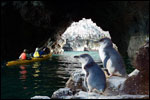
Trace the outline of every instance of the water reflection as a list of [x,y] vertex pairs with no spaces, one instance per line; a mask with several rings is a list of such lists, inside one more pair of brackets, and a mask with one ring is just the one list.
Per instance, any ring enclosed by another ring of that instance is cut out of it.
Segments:
[[39,77],[39,73],[40,71],[39,66],[42,65],[38,62],[35,62],[32,67],[35,71],[34,70],[33,76],[35,77]]
[[25,81],[27,77],[27,72],[26,67],[22,65],[23,66],[20,66],[21,71],[19,71],[20,73],[21,74],[19,79],[22,79],[20,80]]
[[20,76],[20,78],[18,78],[22,81],[23,89],[26,90],[27,88],[27,87],[25,82],[27,78],[27,73],[26,66],[22,65],[18,67],[22,70],[20,72],[19,70]]
[[[65,84],[69,78],[71,73],[77,68],[80,68],[81,70],[81,65],[78,65],[78,63],[74,61],[73,56],[84,52],[75,52],[69,53],[71,52],[67,52],[62,55],[53,55],[53,57],[47,60],[39,62],[35,62],[28,65],[15,66],[9,67],[4,67],[2,73],[1,72],[2,86],[1,84],[2,90],[2,98],[9,98],[7,99],[14,98],[21,98],[26,99],[32,97],[36,95],[46,95],[50,97],[51,97],[52,93],[58,89],[66,86],[65,85]],[[93,52],[90,53],[94,54]]]
[[37,94],[38,96],[39,92],[40,91],[38,91],[40,87],[41,79],[39,78],[40,74],[40,69],[41,63],[39,62],[35,62],[32,67],[33,70],[33,74],[32,74],[34,78],[34,87],[33,87],[35,94]]
[[[40,62],[36,62],[30,65],[22,65],[18,67],[20,68],[19,75],[20,73],[19,78],[21,82],[21,85],[23,89],[23,90],[30,91],[34,92],[35,96],[37,94],[38,96],[39,92],[40,94],[39,89],[41,85],[41,79],[39,78],[40,74],[40,68],[41,64]],[[25,94],[27,95],[32,94],[30,93],[32,92],[28,92],[28,93]]]

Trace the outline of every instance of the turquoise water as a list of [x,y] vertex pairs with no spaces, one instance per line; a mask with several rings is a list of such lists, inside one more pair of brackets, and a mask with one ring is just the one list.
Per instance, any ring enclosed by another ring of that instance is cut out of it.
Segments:
[[73,58],[74,55],[78,55],[83,53],[87,53],[91,55],[97,63],[99,60],[98,52],[90,52],[86,51],[88,52],[64,52],[64,54],[60,55],[53,55],[53,57],[49,59],[44,61],[31,63],[30,65],[26,65],[14,66],[9,67],[3,66],[1,69],[1,98],[4,99],[29,99],[34,96],[36,95],[47,96],[51,97],[52,93],[58,89],[64,87],[66,82],[70,76],[69,72],[78,66],[77,65],[77,64]]

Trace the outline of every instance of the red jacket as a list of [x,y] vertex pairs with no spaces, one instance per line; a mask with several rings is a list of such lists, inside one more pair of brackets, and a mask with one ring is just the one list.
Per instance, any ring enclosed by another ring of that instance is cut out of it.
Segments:
[[20,59],[25,60],[26,58],[26,53],[23,53],[20,55]]

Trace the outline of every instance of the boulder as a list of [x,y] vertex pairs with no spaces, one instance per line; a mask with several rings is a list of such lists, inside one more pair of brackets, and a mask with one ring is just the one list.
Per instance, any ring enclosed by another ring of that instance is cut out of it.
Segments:
[[142,46],[139,50],[139,52],[138,52],[134,61],[134,67],[138,69],[139,70],[135,71],[133,72],[137,74],[131,74],[131,75],[125,82],[122,87],[124,88],[121,91],[125,93],[132,94],[149,94],[149,42],[148,42],[143,45],[145,46]]
[[83,74],[82,70],[76,70],[76,71],[72,73],[70,78],[69,79],[66,84],[66,87],[71,89],[71,90],[76,92],[81,90],[85,91],[85,89],[83,85],[84,78],[84,74]]

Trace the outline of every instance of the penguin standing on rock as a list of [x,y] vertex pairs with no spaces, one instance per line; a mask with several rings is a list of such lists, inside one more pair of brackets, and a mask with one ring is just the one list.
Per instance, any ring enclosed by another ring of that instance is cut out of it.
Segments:
[[92,90],[96,89],[96,92],[103,93],[106,87],[106,78],[104,73],[100,67],[96,64],[91,56],[87,54],[82,54],[78,56],[74,56],[74,58],[76,58],[82,65],[82,71],[83,69],[85,73],[84,84],[84,85],[88,87],[88,92],[92,92]]
[[112,41],[108,38],[103,38],[98,41],[100,45],[99,50],[99,55],[103,63],[104,69],[105,67],[108,71],[110,75],[109,77],[113,75],[121,76],[123,77],[127,77],[125,66],[123,60],[118,51],[116,51],[113,47]]

